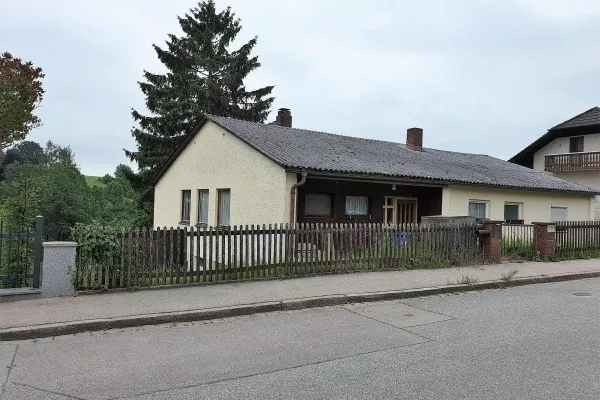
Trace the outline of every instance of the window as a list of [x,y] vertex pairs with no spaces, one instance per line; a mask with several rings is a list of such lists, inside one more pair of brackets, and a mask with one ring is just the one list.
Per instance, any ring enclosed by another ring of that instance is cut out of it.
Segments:
[[475,200],[469,200],[468,215],[472,217],[479,218],[488,218],[489,213],[488,211],[489,205],[489,201]]
[[522,203],[510,203],[506,202],[504,206],[504,218],[505,222],[518,223],[522,222],[523,217],[522,216]]
[[347,219],[358,218],[368,218],[369,212],[369,204],[368,197],[364,196],[346,196],[345,214]]
[[572,153],[579,152],[583,152],[584,150],[584,138],[583,136],[579,136],[577,137],[570,137],[570,152]]
[[209,194],[209,190],[203,189],[198,190],[198,218],[197,223],[200,225],[208,225],[208,216]]
[[230,226],[230,189],[218,189],[218,199],[217,222],[218,226]]
[[383,205],[384,219],[385,223],[390,224],[394,224],[394,198],[392,197],[386,197],[388,196],[384,197],[384,207]]
[[565,206],[553,206],[555,205],[551,206],[551,216],[552,222],[566,221],[567,219],[567,207]]
[[320,217],[332,217],[332,196],[329,194],[316,194],[307,193],[305,196],[305,216]]
[[181,201],[181,216],[180,223],[185,223],[189,224],[190,219],[191,199],[191,190],[182,190]]

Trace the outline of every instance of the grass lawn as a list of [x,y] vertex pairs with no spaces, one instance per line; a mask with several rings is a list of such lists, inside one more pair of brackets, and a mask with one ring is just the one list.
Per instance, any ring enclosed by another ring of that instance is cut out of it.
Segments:
[[86,175],[85,178],[85,179],[87,183],[90,187],[97,186],[102,186],[103,184],[99,181],[101,177],[99,176],[90,176]]

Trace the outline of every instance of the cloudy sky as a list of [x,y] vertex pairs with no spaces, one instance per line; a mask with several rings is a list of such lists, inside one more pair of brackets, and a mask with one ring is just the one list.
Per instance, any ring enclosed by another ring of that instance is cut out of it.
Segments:
[[[360,1],[356,0],[216,0],[219,7],[231,6],[244,25],[240,41],[259,35],[256,52],[263,66],[247,79],[248,88],[276,84],[274,110],[280,107],[292,108],[294,126],[342,134],[404,142],[406,129],[413,126],[423,127],[426,147],[489,154],[506,160],[554,125],[600,103],[600,3],[596,0],[438,0],[405,1],[385,0]],[[162,44],[168,33],[180,33],[176,17],[195,5],[196,0],[5,0],[0,17],[0,48],[44,68],[46,96],[39,114],[45,125],[32,133],[28,139],[43,142],[49,139],[72,147],[84,174],[100,175],[113,172],[116,165],[126,161],[122,148],[133,149],[131,107],[144,109],[144,99],[137,85],[144,69],[154,72],[163,71],[150,44]]]

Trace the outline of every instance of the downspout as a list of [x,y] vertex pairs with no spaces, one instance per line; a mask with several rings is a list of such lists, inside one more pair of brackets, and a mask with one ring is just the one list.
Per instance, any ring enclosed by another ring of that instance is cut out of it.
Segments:
[[291,187],[290,200],[290,226],[294,225],[295,221],[296,201],[296,189],[306,183],[307,176],[307,172],[302,172],[302,177],[300,181],[296,183]]

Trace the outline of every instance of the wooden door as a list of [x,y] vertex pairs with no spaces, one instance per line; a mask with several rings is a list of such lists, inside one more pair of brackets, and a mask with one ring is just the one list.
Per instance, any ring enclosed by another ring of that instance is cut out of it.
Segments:
[[410,199],[396,198],[395,216],[396,224],[400,224],[417,223],[417,199]]

